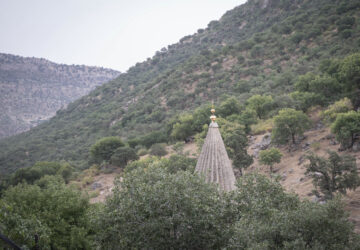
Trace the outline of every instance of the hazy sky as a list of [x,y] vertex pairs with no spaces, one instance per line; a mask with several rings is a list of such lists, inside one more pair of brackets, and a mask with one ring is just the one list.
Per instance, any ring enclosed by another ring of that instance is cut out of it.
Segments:
[[58,63],[94,65],[113,68],[123,72],[136,63],[154,55],[155,51],[174,43],[178,42],[180,38],[194,33],[200,28],[205,28],[211,20],[219,19],[225,12],[247,1],[244,0],[106,0],[0,0],[0,52],[26,56],[42,57]]

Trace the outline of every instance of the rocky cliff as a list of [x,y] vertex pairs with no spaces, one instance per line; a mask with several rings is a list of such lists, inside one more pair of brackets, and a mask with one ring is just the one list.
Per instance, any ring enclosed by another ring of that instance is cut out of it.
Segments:
[[21,57],[9,54],[4,54],[0,53],[0,139],[12,135],[29,130],[30,128],[55,115],[56,111],[67,106],[67,104],[87,94],[97,86],[114,78],[121,73],[114,70],[98,67],[92,67],[81,65],[72,65],[56,64],[45,59]]

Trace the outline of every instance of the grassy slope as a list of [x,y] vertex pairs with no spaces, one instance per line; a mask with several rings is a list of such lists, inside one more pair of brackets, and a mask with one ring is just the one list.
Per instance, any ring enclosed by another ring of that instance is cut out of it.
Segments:
[[[154,57],[129,69],[127,73],[103,86],[98,88],[88,95],[73,103],[65,110],[61,111],[52,119],[26,133],[0,141],[0,172],[11,172],[18,168],[31,165],[39,160],[66,160],[81,168],[87,167],[88,151],[90,145],[103,136],[116,135],[128,138],[163,128],[167,120],[174,115],[184,110],[191,110],[209,100],[221,101],[226,95],[236,95],[242,102],[254,94],[271,94],[275,97],[292,90],[292,86],[296,77],[309,71],[316,71],[320,60],[327,58],[341,57],[359,50],[360,34],[359,4],[355,1],[304,0],[292,1],[271,0],[271,1],[253,0],[228,12],[218,21],[212,21],[205,30],[199,30],[196,34],[184,38],[178,43],[156,53]],[[351,30],[352,36],[347,38],[339,31],[337,21],[345,16],[352,16],[357,19]],[[247,88],[239,88],[238,83],[243,79]]]

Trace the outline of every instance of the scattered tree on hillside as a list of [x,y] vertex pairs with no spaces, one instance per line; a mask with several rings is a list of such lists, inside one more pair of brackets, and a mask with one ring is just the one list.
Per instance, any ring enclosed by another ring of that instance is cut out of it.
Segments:
[[217,121],[220,127],[220,131],[223,138],[226,149],[229,156],[233,161],[233,166],[239,169],[241,174],[243,169],[245,169],[250,166],[253,162],[253,158],[249,155],[247,153],[248,139],[244,130],[243,126],[235,122],[232,122],[222,118],[218,118]]
[[260,164],[269,166],[270,168],[271,173],[273,173],[273,165],[276,163],[280,163],[282,155],[282,154],[279,149],[275,148],[271,148],[269,149],[260,151],[259,158],[259,160]]
[[352,147],[355,141],[355,136],[360,133],[360,112],[350,111],[350,112],[338,114],[336,119],[335,121],[331,126],[331,130],[336,136],[337,140],[341,143],[343,147],[347,148]]
[[243,170],[250,166],[253,162],[253,158],[249,155],[247,153],[248,140],[243,130],[238,128],[239,129],[236,129],[226,136],[224,140],[224,144],[226,145],[228,150],[229,156],[233,161],[233,166],[241,171],[239,172],[242,176]]
[[184,115],[180,116],[179,121],[174,124],[173,127],[171,134],[171,137],[177,140],[184,140],[195,132],[194,131],[192,128],[193,118],[194,117],[190,114],[186,114],[188,115]]
[[294,145],[296,142],[296,136],[302,136],[306,129],[310,128],[311,123],[308,117],[302,111],[298,111],[294,109],[287,108],[279,111],[278,115],[274,117],[274,127],[272,132],[272,136],[275,141],[281,144],[286,144],[290,138]]
[[94,161],[98,163],[105,161],[109,162],[113,153],[114,153],[117,148],[125,146],[121,139],[117,137],[106,137],[97,141],[90,149],[90,153],[93,158]]
[[324,194],[325,198],[329,199],[333,198],[335,192],[339,192],[345,194],[348,189],[355,190],[360,184],[360,178],[357,172],[356,159],[350,155],[340,156],[336,152],[332,151],[328,151],[329,156],[328,159],[312,154],[307,156],[307,158],[310,162],[307,166],[306,174],[311,173],[313,180],[314,185],[318,190],[315,191],[318,195],[318,191]]
[[343,113],[345,113],[351,111],[353,108],[351,101],[347,98],[344,98],[340,100],[331,105],[322,113],[322,117],[324,118],[327,123],[334,122],[336,119],[338,114]]
[[112,155],[110,160],[111,164],[124,168],[128,163],[129,161],[136,160],[139,158],[135,150],[129,147],[119,147],[121,148],[117,148]]
[[272,109],[273,101],[272,97],[263,95],[264,96],[258,95],[254,95],[248,99],[247,102],[247,107],[256,111],[258,117],[261,119],[265,118],[267,112],[268,112]]
[[356,53],[346,57],[341,63],[339,69],[339,75],[341,80],[345,85],[346,89],[348,92],[350,97],[353,101],[353,103],[356,110],[360,105],[360,53]]
[[223,117],[227,117],[233,114],[240,114],[242,107],[239,101],[234,97],[230,97],[220,104],[218,111],[219,116]]

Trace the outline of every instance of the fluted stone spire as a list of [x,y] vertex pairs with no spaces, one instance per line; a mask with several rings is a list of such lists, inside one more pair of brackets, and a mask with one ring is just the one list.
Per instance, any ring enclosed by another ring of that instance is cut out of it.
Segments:
[[214,182],[219,184],[219,186],[222,190],[229,191],[235,189],[235,176],[228,156],[226,151],[225,146],[220,133],[218,124],[216,122],[215,109],[211,109],[212,114],[210,118],[212,121],[209,126],[208,132],[200,155],[198,159],[195,171],[200,174],[202,174],[205,176],[206,182]]

